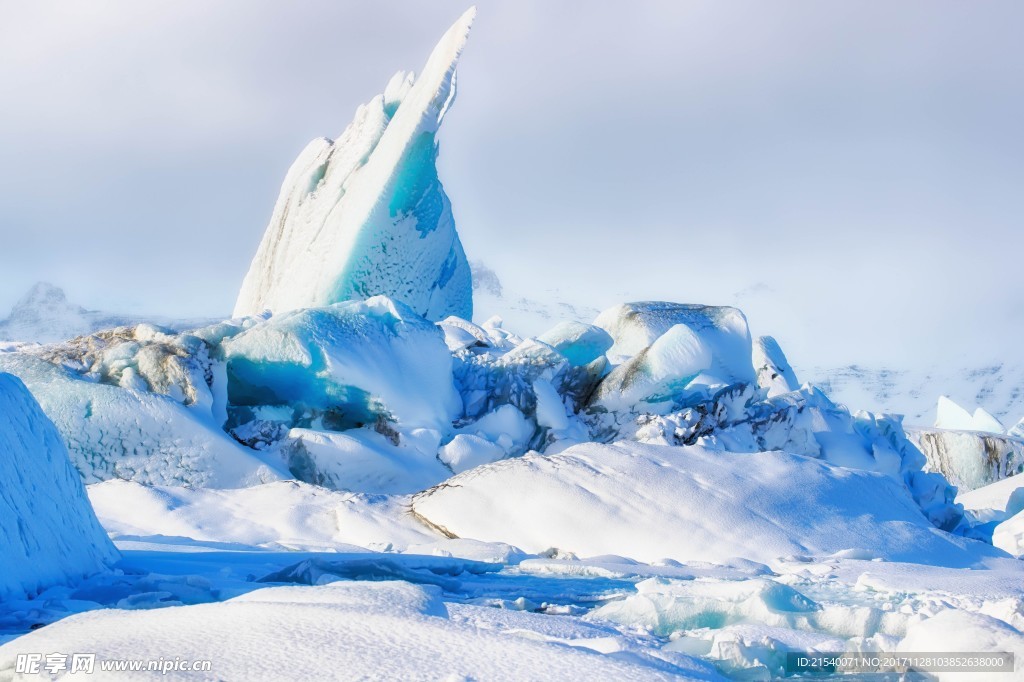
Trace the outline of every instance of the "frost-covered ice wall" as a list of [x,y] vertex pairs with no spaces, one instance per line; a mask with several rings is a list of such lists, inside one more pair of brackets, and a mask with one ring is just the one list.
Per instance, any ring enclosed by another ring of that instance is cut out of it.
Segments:
[[78,472],[71,465],[67,451],[56,429],[18,378],[0,372],[0,597],[31,595],[48,586],[73,581],[102,570],[117,558],[117,553],[98,521],[88,500]]
[[241,289],[234,312],[235,316],[254,315],[269,309],[275,313],[384,294],[434,321],[449,315],[472,318],[472,289],[470,268],[457,233],[450,202],[438,178],[436,132],[455,98],[456,67],[476,11],[470,8],[443,36],[417,79],[412,73],[396,73],[383,93],[361,107],[340,138],[334,141],[322,138],[311,142],[288,171],[269,225]]

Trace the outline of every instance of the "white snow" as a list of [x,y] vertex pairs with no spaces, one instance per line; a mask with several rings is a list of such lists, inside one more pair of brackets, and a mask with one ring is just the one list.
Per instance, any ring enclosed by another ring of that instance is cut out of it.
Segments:
[[553,547],[582,556],[616,553],[646,562],[668,557],[675,560],[725,562],[735,556],[767,563],[785,555],[830,553],[856,549],[878,558],[957,566],[970,566],[985,556],[1003,556],[989,546],[943,533],[929,523],[908,493],[890,477],[832,466],[804,457],[775,452],[748,454],[719,452],[697,447],[664,447],[621,442],[610,446],[593,444],[579,445],[553,456],[529,455],[480,467],[457,476],[444,485],[414,496],[413,511],[457,536],[486,541],[505,541],[535,553]]
[[436,175],[437,131],[455,96],[455,68],[476,12],[470,8],[443,36],[417,79],[402,72],[392,79],[386,91],[358,109],[353,121],[337,141],[322,139],[312,142],[289,170],[269,225],[241,289],[234,311],[235,316],[256,315],[268,309],[275,313],[383,294],[409,305],[416,312],[436,321],[450,314],[472,319],[472,275],[454,224],[450,203]]
[[[566,631],[547,617],[521,618],[517,628],[502,626],[503,612],[494,609],[462,607],[453,618],[436,588],[399,582],[341,582],[323,586],[271,587],[254,591],[226,602],[147,611],[96,611],[76,615],[0,647],[0,677],[12,674],[18,653],[63,650],[96,652],[98,661],[127,657],[156,660],[171,654],[182,659],[214,661],[217,667],[206,674],[153,672],[133,675],[132,679],[353,679],[499,679],[514,675],[517,679],[714,680],[723,679],[707,665],[680,654],[619,655],[600,652],[608,637],[595,637],[583,627],[572,628],[568,643],[548,632]],[[90,679],[88,674],[66,679]]]
[[0,601],[13,596],[33,595],[52,585],[79,581],[88,575],[104,570],[117,559],[117,554],[93,513],[80,478],[70,463],[67,451],[56,430],[22,382],[10,375],[0,373]]
[[296,481],[281,481],[240,489],[193,489],[163,486],[146,486],[127,481],[108,481],[88,486],[88,495],[104,528],[121,544],[127,541],[172,545],[188,541],[198,545],[214,543],[249,548],[314,551],[335,551],[352,547],[381,550],[389,546],[403,549],[412,544],[422,545],[442,539],[440,535],[417,522],[407,512],[406,498],[333,491]]

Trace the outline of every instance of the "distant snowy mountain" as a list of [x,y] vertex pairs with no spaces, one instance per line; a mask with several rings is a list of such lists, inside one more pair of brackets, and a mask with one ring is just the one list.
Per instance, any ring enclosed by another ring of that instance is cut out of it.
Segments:
[[36,284],[16,303],[7,319],[0,321],[0,341],[12,341],[49,343],[68,339],[106,329],[137,324],[145,322],[177,330],[202,326],[214,320],[204,318],[176,319],[155,316],[119,314],[90,310],[70,302],[62,289],[49,283],[41,282]]
[[923,426],[932,425],[936,419],[936,407],[939,396],[946,395],[962,405],[980,407],[1011,428],[1024,414],[1024,363],[993,363],[976,367],[945,367],[919,370],[851,365],[837,368],[817,367],[797,372],[802,381],[808,381],[819,387],[834,400],[850,407],[904,415],[906,423]]

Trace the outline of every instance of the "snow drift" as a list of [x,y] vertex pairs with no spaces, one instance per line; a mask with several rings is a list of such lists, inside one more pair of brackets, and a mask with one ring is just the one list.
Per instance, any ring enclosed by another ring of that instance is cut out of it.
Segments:
[[52,423],[48,420],[23,383],[11,375],[0,373],[0,568],[0,597],[32,595],[51,585],[72,582],[102,570],[117,559],[117,554],[93,512],[79,476],[69,461],[67,451]]
[[448,534],[485,541],[503,540],[535,553],[553,547],[580,555],[623,554],[642,561],[673,560],[726,562],[736,557],[764,562],[790,555],[825,555],[847,550],[889,560],[960,566],[972,565],[978,556],[1005,556],[1002,552],[973,541],[955,538],[934,528],[904,489],[888,477],[829,465],[803,457],[777,452],[734,454],[694,447],[669,447],[622,443],[609,446],[593,444],[581,445],[548,457],[533,455],[479,467],[414,497],[413,511]]

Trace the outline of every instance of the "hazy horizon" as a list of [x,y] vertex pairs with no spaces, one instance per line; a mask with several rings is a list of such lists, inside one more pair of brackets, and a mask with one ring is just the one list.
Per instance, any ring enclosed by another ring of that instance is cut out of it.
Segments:
[[[1013,281],[1024,247],[1019,228],[1023,174],[1024,50],[1017,35],[1024,8],[1014,3],[907,2],[897,6],[799,2],[739,5],[640,2],[625,9],[602,4],[583,13],[561,4],[478,2],[479,14],[459,69],[459,97],[441,130],[439,167],[469,258],[489,264],[512,291],[539,299],[551,295],[599,308],[630,298],[738,305],[747,312],[754,334],[775,334],[795,364],[963,364],[1018,359],[1015,338],[1024,331],[1024,303]],[[358,105],[381,91],[395,70],[420,70],[432,46],[469,3],[342,5],[327,2],[142,5],[119,0],[80,6],[46,2],[8,7],[0,32],[0,82],[9,103],[0,113],[2,266],[0,316],[37,280],[57,283],[76,303],[104,310],[181,316],[229,314],[290,162],[311,138],[340,135]]]

